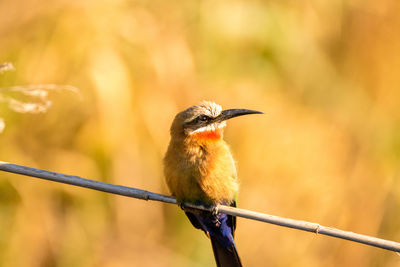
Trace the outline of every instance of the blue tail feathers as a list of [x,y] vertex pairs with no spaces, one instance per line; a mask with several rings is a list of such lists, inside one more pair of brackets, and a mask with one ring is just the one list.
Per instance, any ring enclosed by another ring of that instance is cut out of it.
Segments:
[[193,225],[197,228],[201,229],[210,237],[213,249],[216,262],[218,267],[238,267],[242,266],[240,259],[237,252],[233,237],[234,231],[236,224],[234,218],[232,216],[224,214],[215,214],[208,212],[202,211],[197,212],[186,212],[186,214],[190,220]]
[[226,247],[222,245],[212,237],[210,237],[213,249],[215,260],[218,267],[242,267],[241,261],[237,252],[235,244],[233,243],[228,247]]

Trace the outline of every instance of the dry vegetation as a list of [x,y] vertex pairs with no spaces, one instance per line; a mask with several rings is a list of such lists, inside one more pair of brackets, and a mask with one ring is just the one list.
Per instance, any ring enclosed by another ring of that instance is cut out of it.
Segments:
[[[310,221],[393,240],[400,241],[400,36],[399,0],[371,1],[126,1],[122,0],[82,1],[0,0],[0,63],[12,62],[17,70],[0,73],[0,88],[28,84],[68,84],[80,88],[81,98],[65,90],[48,92],[53,105],[43,114],[17,113],[5,102],[0,103],[0,115],[6,126],[0,137],[0,160],[166,193],[161,163],[169,138],[169,125],[176,112],[203,99],[213,100],[227,108],[248,108],[265,111],[266,115],[229,121],[225,138],[230,144],[238,162],[241,182],[240,207]],[[180,210],[171,206],[128,199],[87,190],[0,173],[0,266],[212,266],[214,261],[208,239],[190,225]],[[399,266],[400,257],[394,253],[353,243],[239,219],[237,234],[238,247],[245,266]],[[2,94],[24,102],[26,95],[1,90]]]

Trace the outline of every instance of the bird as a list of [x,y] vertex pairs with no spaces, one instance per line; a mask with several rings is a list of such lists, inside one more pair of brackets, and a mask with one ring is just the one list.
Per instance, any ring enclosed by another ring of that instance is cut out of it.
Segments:
[[[215,208],[218,204],[236,207],[236,200],[239,188],[235,163],[229,147],[223,139],[223,133],[226,126],[226,120],[243,115],[256,114],[263,114],[259,111],[246,109],[232,109],[222,110],[222,106],[210,101],[203,101],[196,105],[192,106],[177,114],[172,123],[170,130],[171,139],[164,160],[164,174],[168,188],[179,204],[191,203]],[[194,227],[202,230],[210,238],[217,267],[238,267],[242,265],[234,240],[234,234],[236,227],[236,217],[211,211],[188,210],[181,206]]]

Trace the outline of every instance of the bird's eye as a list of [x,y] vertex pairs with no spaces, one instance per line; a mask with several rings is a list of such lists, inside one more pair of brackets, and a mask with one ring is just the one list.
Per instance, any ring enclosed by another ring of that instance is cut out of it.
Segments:
[[208,116],[204,115],[201,115],[197,117],[198,122],[199,121],[204,121],[202,122],[207,121],[210,119]]

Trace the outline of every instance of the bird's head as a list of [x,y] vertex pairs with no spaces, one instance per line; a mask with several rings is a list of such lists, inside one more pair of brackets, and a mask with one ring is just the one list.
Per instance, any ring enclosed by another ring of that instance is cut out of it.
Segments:
[[243,115],[254,114],[262,114],[262,112],[245,109],[234,109],[222,110],[221,106],[213,102],[207,101],[203,101],[199,104],[191,107],[177,114],[171,127],[171,137],[186,137],[209,140],[216,140],[221,138],[226,124],[226,120]]

